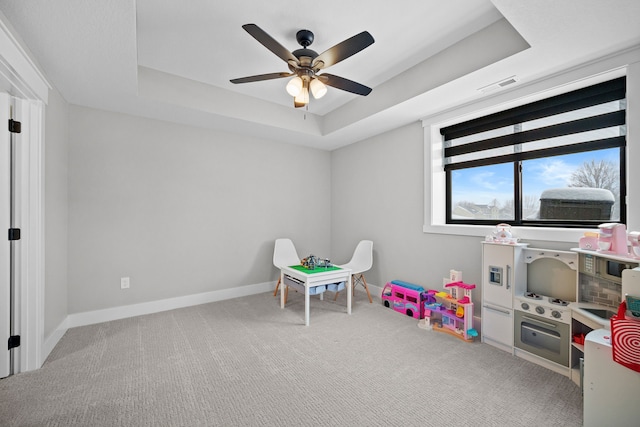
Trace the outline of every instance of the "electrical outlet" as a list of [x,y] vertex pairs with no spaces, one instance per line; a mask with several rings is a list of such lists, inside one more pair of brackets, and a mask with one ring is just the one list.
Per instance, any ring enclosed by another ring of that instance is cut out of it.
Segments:
[[130,278],[128,277],[122,277],[121,280],[121,289],[126,289],[130,288]]

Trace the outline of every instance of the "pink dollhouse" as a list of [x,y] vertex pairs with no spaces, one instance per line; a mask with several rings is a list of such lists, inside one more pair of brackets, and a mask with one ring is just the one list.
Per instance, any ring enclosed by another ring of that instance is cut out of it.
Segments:
[[474,337],[478,335],[476,330],[473,327],[473,312],[472,291],[477,286],[474,284],[467,284],[462,281],[461,272],[453,270],[450,273],[450,278],[444,280],[444,289],[449,292],[434,292],[430,293],[430,297],[425,304],[424,324],[419,326],[426,329],[430,327],[436,331],[448,333],[458,338],[468,342],[472,342]]

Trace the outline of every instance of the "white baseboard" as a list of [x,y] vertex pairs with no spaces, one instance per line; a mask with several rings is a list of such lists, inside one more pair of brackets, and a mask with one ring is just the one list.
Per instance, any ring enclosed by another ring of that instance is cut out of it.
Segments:
[[197,294],[166,299],[99,310],[72,314],[68,315],[68,328],[88,325],[126,318],[149,314],[224,300],[256,294],[269,291],[275,289],[275,282],[265,282],[263,283],[219,290]]
[[44,362],[54,348],[66,332],[68,328],[68,321],[69,317],[67,316],[49,336],[45,338],[42,348],[42,353],[41,355],[40,368]]

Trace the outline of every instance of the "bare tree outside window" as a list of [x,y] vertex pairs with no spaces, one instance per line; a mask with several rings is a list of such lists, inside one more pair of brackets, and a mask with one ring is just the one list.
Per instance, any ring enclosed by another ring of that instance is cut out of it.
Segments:
[[592,160],[585,163],[571,174],[569,187],[578,187],[601,188],[610,190],[614,195],[618,193],[618,188],[619,184],[618,179],[619,167],[612,162],[605,160]]

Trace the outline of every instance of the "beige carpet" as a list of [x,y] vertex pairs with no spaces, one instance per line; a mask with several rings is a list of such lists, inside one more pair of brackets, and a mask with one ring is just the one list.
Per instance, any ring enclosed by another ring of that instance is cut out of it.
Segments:
[[305,328],[303,295],[292,292],[286,310],[279,309],[279,300],[268,293],[68,330],[41,369],[0,380],[0,426],[467,426],[582,426],[582,402],[580,391],[568,378],[479,342],[468,344],[448,335],[417,328],[417,321],[383,307],[378,301],[370,305],[364,294],[356,294],[352,316],[346,315],[344,291],[335,303],[332,296],[322,301],[312,296],[311,325]]

